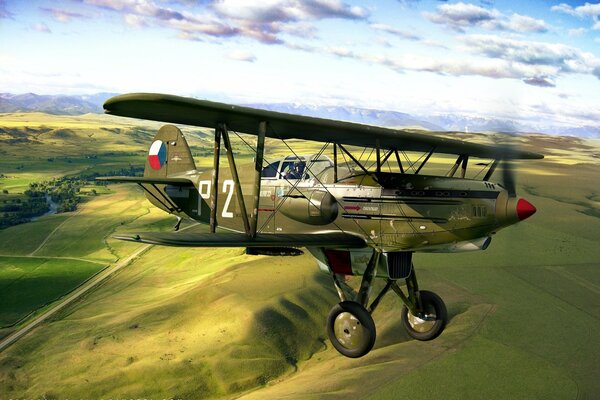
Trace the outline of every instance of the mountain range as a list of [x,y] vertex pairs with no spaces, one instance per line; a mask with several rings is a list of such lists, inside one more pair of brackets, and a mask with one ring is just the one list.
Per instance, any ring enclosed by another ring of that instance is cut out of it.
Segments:
[[90,95],[39,95],[32,93],[19,94],[5,93],[0,93],[0,112],[41,112],[58,115],[75,115],[89,113],[103,113],[102,105],[105,100],[117,94],[114,93],[98,93]]
[[[600,124],[592,124],[575,126],[555,125],[550,122],[546,123],[536,123],[490,117],[456,114],[433,113],[426,115],[417,115],[394,111],[370,109],[344,106],[328,106],[302,105],[291,103],[255,103],[243,105],[281,112],[331,119],[355,122],[364,124],[398,128],[419,128],[438,131],[485,131],[516,133],[527,132],[542,133],[593,138],[600,138]],[[20,94],[0,93],[0,113],[13,112],[43,112],[51,114],[61,114],[72,115],[103,112],[102,103],[117,93],[99,93],[88,95],[39,95],[31,93]]]

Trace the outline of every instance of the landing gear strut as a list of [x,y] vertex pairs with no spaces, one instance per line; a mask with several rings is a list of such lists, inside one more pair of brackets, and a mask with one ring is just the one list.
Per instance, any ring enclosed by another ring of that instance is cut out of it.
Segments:
[[[388,279],[385,286],[369,306],[369,297],[381,253],[374,249],[362,279],[358,293],[340,280],[337,274],[332,273],[333,280],[341,302],[332,308],[327,320],[327,329],[328,335],[333,345],[342,355],[353,358],[361,357],[367,354],[373,347],[376,337],[376,331],[375,324],[371,315],[387,292],[391,289],[396,293],[404,304],[401,314],[401,318],[408,334],[414,339],[424,341],[433,339],[441,334],[447,322],[447,312],[443,300],[435,293],[419,289],[415,272],[413,267],[409,276],[405,279],[408,295],[404,294],[397,280]],[[352,299],[348,299],[347,292],[351,293]]]

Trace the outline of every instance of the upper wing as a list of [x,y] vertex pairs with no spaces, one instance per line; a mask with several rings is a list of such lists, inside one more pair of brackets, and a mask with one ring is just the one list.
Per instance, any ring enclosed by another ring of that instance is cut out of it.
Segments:
[[512,150],[501,147],[478,144],[432,136],[405,129],[398,130],[347,122],[282,113],[176,96],[160,94],[136,93],[117,96],[105,101],[104,108],[106,113],[115,115],[213,128],[224,122],[231,130],[257,135],[260,121],[267,121],[270,127],[265,136],[280,139],[289,139],[293,138],[370,147],[375,147],[378,139],[380,148],[410,151],[431,151],[434,147],[436,153],[467,155],[483,158],[526,159],[538,159],[543,158],[542,154]]
[[254,239],[243,233],[210,233],[148,232],[145,233],[113,235],[114,238],[122,240],[162,245],[184,247],[304,247],[308,246],[354,248],[366,247],[365,239],[352,234],[340,232],[330,232],[306,234],[258,234]]

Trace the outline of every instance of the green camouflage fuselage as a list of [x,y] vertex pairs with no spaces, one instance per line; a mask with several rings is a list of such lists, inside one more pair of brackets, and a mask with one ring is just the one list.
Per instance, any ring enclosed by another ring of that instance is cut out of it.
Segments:
[[[477,246],[481,248],[488,237],[499,229],[518,221],[514,205],[516,200],[497,184],[475,180],[421,175],[384,173],[377,175],[359,174],[333,183],[333,175],[325,173],[320,176],[320,182],[314,180],[288,181],[284,179],[261,179],[258,228],[262,233],[306,233],[332,231],[350,232],[365,238],[371,247],[377,247],[385,251],[454,251],[475,250]],[[194,182],[195,190],[166,185],[164,189],[173,202],[182,210],[179,214],[204,223],[209,223],[212,172],[189,171],[184,175],[171,175],[170,177],[184,176]],[[244,231],[239,204],[228,168],[220,168],[217,203],[217,227],[240,232]],[[241,184],[248,215],[253,211],[248,208],[252,203],[252,186]],[[254,170],[240,166],[240,181],[245,183],[244,171],[249,171],[249,179]],[[156,200],[148,196],[153,204],[164,209]]]

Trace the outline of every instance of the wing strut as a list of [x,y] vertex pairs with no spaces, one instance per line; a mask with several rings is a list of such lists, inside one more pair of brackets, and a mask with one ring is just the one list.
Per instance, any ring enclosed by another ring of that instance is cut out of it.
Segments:
[[164,200],[162,200],[151,191],[142,183],[138,182],[138,185],[146,192],[150,195],[156,200],[166,209],[170,212],[182,212],[181,208],[179,207],[170,200],[155,184],[150,184],[161,196]]
[[489,181],[497,166],[498,166],[499,160],[497,159],[495,159],[490,167],[490,168],[486,174],[483,179],[483,181]]
[[426,157],[415,172],[415,174],[416,176],[427,162],[433,153],[435,149],[435,147],[433,147],[430,151]]
[[447,177],[454,177],[455,174],[458,168],[463,160],[464,155],[459,155],[455,163],[450,170],[447,175]]
[[250,223],[247,214],[245,203],[237,170],[235,163],[235,160],[232,147],[231,146],[229,135],[226,124],[219,124],[225,147],[229,164],[231,174],[234,181],[236,196],[238,200],[238,204],[240,208],[241,216],[244,226],[245,231],[247,235],[252,236],[251,231]]
[[337,183],[338,181],[338,169],[337,150],[337,144],[335,143],[333,143],[333,148],[334,166],[334,183]]
[[379,173],[381,172],[381,165],[382,165],[380,148],[380,144],[378,139],[376,139],[376,172]]
[[394,149],[395,156],[400,169],[400,171],[403,175],[405,172],[402,163],[402,162],[399,155],[397,148],[395,151]]
[[257,233],[258,217],[258,213],[261,185],[261,177],[264,154],[264,146],[266,134],[268,127],[268,121],[261,121],[259,124],[255,163],[255,174],[254,191],[252,211],[250,223],[250,237],[255,238]]
[[340,143],[338,143],[338,145],[343,152],[349,156],[351,160],[357,164],[366,174],[371,175],[371,174],[355,157]]
[[465,178],[467,168],[469,157],[469,155],[465,155],[463,158],[462,162],[461,173],[461,178]]
[[211,186],[211,197],[210,224],[210,232],[215,234],[217,223],[217,207],[218,185],[219,165],[221,142],[221,131],[222,129],[219,125],[215,130],[214,150],[213,163],[213,170]]

